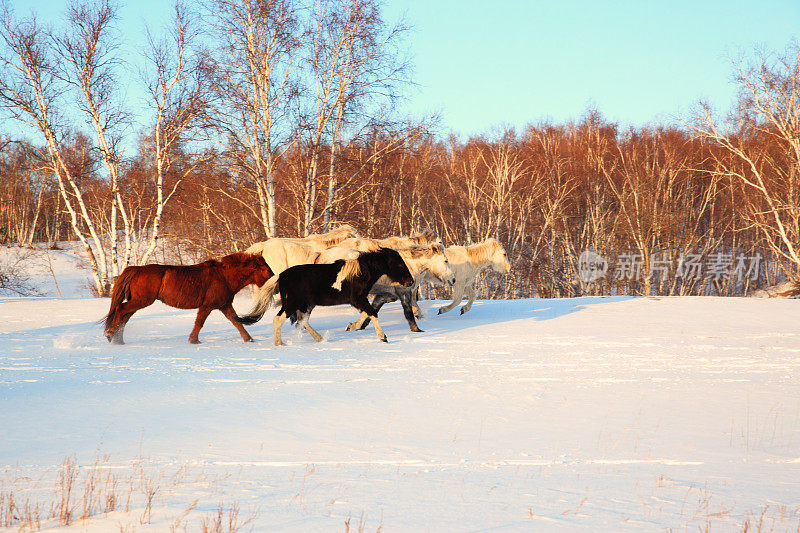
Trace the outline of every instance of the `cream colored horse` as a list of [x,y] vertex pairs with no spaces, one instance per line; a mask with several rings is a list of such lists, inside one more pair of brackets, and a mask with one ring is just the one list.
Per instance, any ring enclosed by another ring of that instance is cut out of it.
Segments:
[[[475,299],[474,282],[479,272],[486,267],[491,267],[496,273],[509,274],[511,267],[506,253],[500,242],[493,238],[489,238],[482,242],[468,246],[450,246],[444,249],[450,262],[450,266],[455,275],[455,281],[453,287],[453,301],[438,310],[438,314],[447,313],[460,303],[466,294],[468,301],[461,309],[461,315],[470,310]],[[442,283],[433,281],[434,285]]]
[[[411,331],[421,332],[416,322],[412,304],[417,289],[422,282],[428,281],[451,284],[455,282],[455,277],[442,244],[429,244],[427,245],[415,245],[397,250],[406,264],[414,279],[414,284],[409,287],[400,286],[383,277],[376,282],[370,293],[376,295],[372,303],[373,307],[377,310],[385,303],[400,299],[407,320]],[[367,314],[362,312],[360,319],[348,325],[347,330],[365,329],[369,322]]]

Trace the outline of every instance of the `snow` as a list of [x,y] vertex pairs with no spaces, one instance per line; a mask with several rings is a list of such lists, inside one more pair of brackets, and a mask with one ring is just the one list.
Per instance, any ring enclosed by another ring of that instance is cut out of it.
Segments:
[[[248,328],[258,342],[245,344],[220,312],[211,314],[196,347],[186,342],[195,314],[156,304],[136,314],[127,327],[125,346],[109,346],[97,321],[107,312],[108,300],[81,296],[80,275],[64,260],[54,274],[73,281],[66,297],[0,298],[0,491],[13,489],[18,496],[52,499],[57,469],[66,456],[74,456],[84,477],[95,471],[117,474],[123,486],[135,475],[159,487],[148,524],[139,488],[129,511],[118,510],[74,522],[67,531],[169,531],[176,522],[194,531],[220,506],[238,505],[240,523],[252,519],[242,530],[342,530],[348,516],[354,531],[362,519],[365,531],[585,530],[734,529],[763,522],[765,528],[796,529],[800,523],[800,331],[796,328],[800,300],[725,298],[588,298],[549,300],[478,301],[469,313],[435,315],[442,302],[423,302],[425,333],[411,333],[396,303],[380,313],[389,344],[378,343],[373,329],[349,333],[343,329],[358,313],[345,307],[315,309],[310,323],[326,337],[317,345],[305,331],[284,327],[286,347],[273,347],[270,319]],[[244,293],[235,302],[240,313],[250,308]]]

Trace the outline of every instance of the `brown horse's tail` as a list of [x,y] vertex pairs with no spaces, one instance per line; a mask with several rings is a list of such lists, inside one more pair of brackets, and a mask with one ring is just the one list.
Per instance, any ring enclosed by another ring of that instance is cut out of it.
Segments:
[[131,298],[130,287],[130,282],[134,275],[136,270],[132,267],[127,267],[116,280],[112,289],[110,309],[104,320],[105,322],[105,330],[108,331],[112,324],[120,305]]
[[266,283],[256,290],[254,295],[255,301],[255,305],[247,315],[235,319],[242,324],[247,325],[251,325],[259,321],[270,307],[277,305],[276,299],[279,289],[278,285],[279,275],[273,275]]

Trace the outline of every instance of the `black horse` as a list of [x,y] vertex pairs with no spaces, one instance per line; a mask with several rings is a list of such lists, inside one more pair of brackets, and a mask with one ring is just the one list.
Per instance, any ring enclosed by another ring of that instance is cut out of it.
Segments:
[[[323,338],[308,323],[308,317],[315,306],[330,306],[348,303],[369,316],[381,341],[388,342],[377,319],[377,312],[369,302],[368,297],[370,290],[377,280],[385,275],[395,282],[407,287],[415,283],[407,266],[396,250],[382,248],[378,251],[361,253],[356,260],[338,260],[331,264],[312,264],[298,265],[284,270],[278,277],[276,290],[280,293],[282,306],[274,319],[275,346],[282,345],[280,330],[283,323],[289,318],[296,319],[318,342]],[[264,313],[238,318],[244,324],[256,323]]]

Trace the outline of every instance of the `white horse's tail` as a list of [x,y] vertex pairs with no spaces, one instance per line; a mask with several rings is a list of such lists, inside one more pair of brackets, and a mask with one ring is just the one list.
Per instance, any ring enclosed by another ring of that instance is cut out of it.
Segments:
[[279,275],[274,275],[256,291],[254,295],[255,303],[254,307],[247,315],[237,318],[237,321],[246,325],[250,325],[259,321],[270,307],[277,306],[278,297],[277,296],[279,289],[278,285]]

